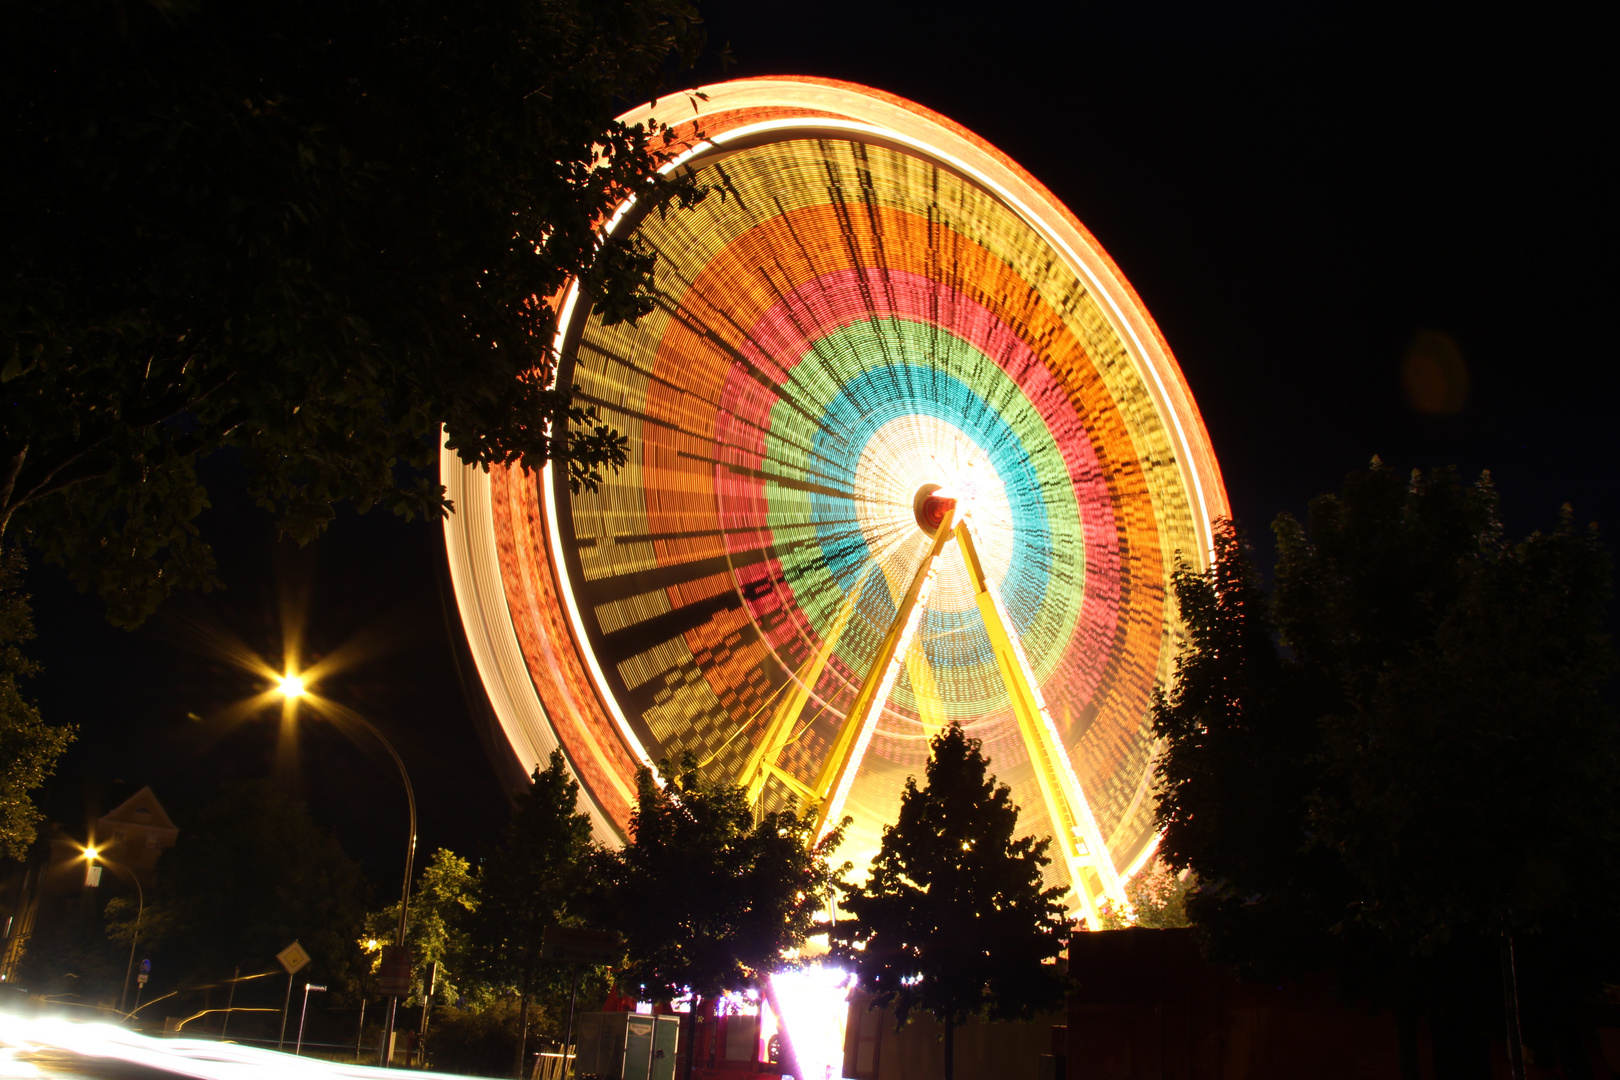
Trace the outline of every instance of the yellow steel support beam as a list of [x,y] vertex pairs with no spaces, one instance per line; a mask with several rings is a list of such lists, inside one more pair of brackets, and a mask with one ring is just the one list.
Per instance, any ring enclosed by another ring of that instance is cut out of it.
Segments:
[[816,834],[818,839],[836,825],[879,716],[903,663],[933,580],[935,563],[951,533],[957,517],[954,505],[939,525],[926,555],[921,562],[889,628],[813,786],[821,797]]
[[931,739],[948,725],[948,719],[920,638],[914,638],[911,646],[905,654],[905,670],[911,684],[919,720],[926,737]]
[[797,794],[809,802],[814,803],[820,801],[815,791],[790,773],[775,765],[771,765],[767,767],[773,776]]
[[1112,900],[1117,910],[1125,904],[1123,885],[1035,681],[1017,634],[984,570],[966,519],[955,527],[955,535],[976,593],[977,602],[1020,730],[1055,831],[1057,843],[1070,875],[1075,897],[1092,930],[1100,928],[1099,906],[1104,899]]
[[767,781],[774,775],[779,777],[788,775],[777,768],[781,753],[792,740],[793,731],[848,623],[854,612],[871,568],[870,565],[856,580],[819,649],[801,671],[792,677],[792,688],[779,703],[763,736],[750,755],[738,778],[739,785],[744,786],[749,804],[757,805],[762,798]]

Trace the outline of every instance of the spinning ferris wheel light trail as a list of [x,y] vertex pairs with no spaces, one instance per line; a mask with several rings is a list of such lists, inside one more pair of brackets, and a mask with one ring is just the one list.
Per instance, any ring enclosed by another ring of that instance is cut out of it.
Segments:
[[1152,693],[1170,682],[1182,632],[1169,584],[1178,559],[1204,566],[1214,520],[1228,513],[1219,468],[1174,356],[1118,268],[1052,193],[979,137],[913,102],[827,79],[771,78],[727,82],[631,111],[626,122],[668,121],[671,164],[717,194],[688,207],[626,206],[613,228],[656,255],[654,311],[634,325],[607,326],[576,291],[561,313],[559,376],[631,442],[631,461],[596,492],[571,493],[558,470],[470,469],[446,452],[441,473],[458,511],[445,525],[451,572],[470,648],[503,730],[524,768],[563,748],[602,842],[623,842],[638,766],[691,753],[711,779],[740,784],[759,809],[814,810],[823,826],[852,817],[841,856],[863,866],[896,813],[906,776],[922,772],[931,736],[955,720],[977,739],[1022,808],[1020,827],[1056,841],[1047,884],[1070,886],[1073,910],[1091,920],[1154,848]]

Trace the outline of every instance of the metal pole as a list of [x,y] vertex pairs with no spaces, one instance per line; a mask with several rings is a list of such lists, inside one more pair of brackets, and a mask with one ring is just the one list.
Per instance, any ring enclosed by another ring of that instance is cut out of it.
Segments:
[[125,1013],[129,1000],[129,988],[133,967],[133,960],[138,940],[140,926],[144,912],[144,892],[137,874],[129,868],[97,852],[92,862],[99,860],[128,874],[137,889],[138,901],[137,916],[133,933],[120,1002],[120,1012]]
[[295,1048],[295,1056],[301,1056],[301,1048],[307,1012],[308,1001],[310,990],[310,984],[306,982],[304,989],[298,1032]]
[[[414,793],[405,765],[390,741],[366,718],[352,709],[341,708],[340,715],[359,724],[372,734],[387,751],[399,770],[407,798],[409,818],[409,832],[398,923],[395,944],[401,947],[405,946],[408,914],[408,903],[417,837],[417,815]],[[398,998],[390,996],[384,1028],[379,1040],[380,1065],[389,1066],[388,1044],[394,1031]]]
[[326,992],[327,988],[325,985],[313,984],[305,982],[304,996],[299,1025],[295,1056],[301,1056],[301,1050],[307,1014],[308,999],[311,991],[318,992]]
[[425,1068],[426,1047],[425,1038],[429,1020],[431,1003],[435,990],[438,962],[435,960],[430,963],[424,978],[424,989],[422,1003],[422,1013],[420,1023],[418,1049],[418,1066]]
[[1505,931],[1500,938],[1500,959],[1503,985],[1507,1051],[1511,1080],[1524,1080],[1525,1074],[1523,1045],[1520,1024],[1514,951],[1512,935]]
[[367,1001],[362,995],[359,1017],[359,1023],[357,1031],[357,1035],[355,1055],[357,1064],[361,1059],[364,1022],[365,1013]]
[[234,1002],[234,993],[240,977],[240,965],[234,968],[227,1005],[220,1036],[223,1042],[228,1030],[228,1025]]
[[563,1046],[562,1076],[568,1076],[570,1057],[569,1053],[572,1043],[572,1035],[577,997],[577,992],[579,965],[577,961],[572,965],[570,1007]]
[[293,974],[289,972],[286,995],[284,999],[280,1032],[278,1040],[278,1051],[284,1051],[284,1042],[285,1030],[290,1002],[290,994],[294,978]]
[[391,1044],[394,1031],[395,1009],[397,1005],[397,997],[388,996],[384,1022],[380,1030],[378,1048],[378,1066],[384,1068],[392,1067],[392,1048]]
[[[409,816],[409,833],[395,945],[402,947],[406,945],[409,894],[413,871],[414,855],[417,839],[417,813],[413,790],[405,765],[395,749],[379,730],[361,715],[351,710],[344,710],[344,715],[364,726],[386,749],[398,768],[406,792]],[[391,996],[380,1041],[381,1064],[385,1067],[391,1066],[388,1043],[394,1032],[398,998]]]

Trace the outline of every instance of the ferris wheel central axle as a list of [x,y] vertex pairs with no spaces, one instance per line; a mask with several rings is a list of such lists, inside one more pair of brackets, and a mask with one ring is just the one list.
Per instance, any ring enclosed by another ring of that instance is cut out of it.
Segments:
[[915,494],[913,502],[914,513],[919,527],[924,533],[932,537],[948,515],[956,509],[957,500],[949,495],[941,485],[932,483],[922,485]]

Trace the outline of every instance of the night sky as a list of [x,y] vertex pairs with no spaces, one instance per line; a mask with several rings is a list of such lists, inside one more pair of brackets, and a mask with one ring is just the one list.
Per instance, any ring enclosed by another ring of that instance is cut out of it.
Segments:
[[[1491,469],[1515,535],[1550,526],[1564,501],[1612,535],[1620,528],[1620,501],[1613,481],[1615,214],[1613,37],[1595,4],[1582,14],[1515,7],[1512,15],[1337,14],[1303,10],[1125,5],[1112,14],[1081,5],[739,2],[703,4],[714,49],[730,42],[734,75],[803,74],[849,79],[911,98],[965,124],[1012,156],[1065,201],[1125,271],[1175,350],[1210,431],[1235,511],[1267,558],[1268,524],[1377,454],[1396,467],[1454,465],[1470,476]],[[522,774],[496,737],[452,607],[439,524],[345,511],[326,537],[304,550],[276,543],[270,518],[244,498],[234,460],[213,461],[214,504],[201,521],[219,556],[224,592],[178,597],[138,632],[116,630],[51,567],[30,572],[44,673],[31,687],[48,719],[79,724],[82,734],[43,796],[49,814],[73,829],[150,783],[184,830],[187,813],[231,778],[273,776],[300,792],[387,894],[403,852],[404,804],[388,758],[320,724],[302,724],[297,754],[278,758],[276,720],[233,721],[222,714],[259,687],[224,657],[233,641],[279,663],[284,610],[301,614],[309,654],[354,649],[366,657],[320,688],[365,714],[397,743],[418,788],[423,849],[445,845],[470,856],[505,819],[504,793]],[[1402,380],[1407,364],[1431,376],[1417,399],[1455,411],[1423,411]],[[721,77],[712,59],[700,78]]]

